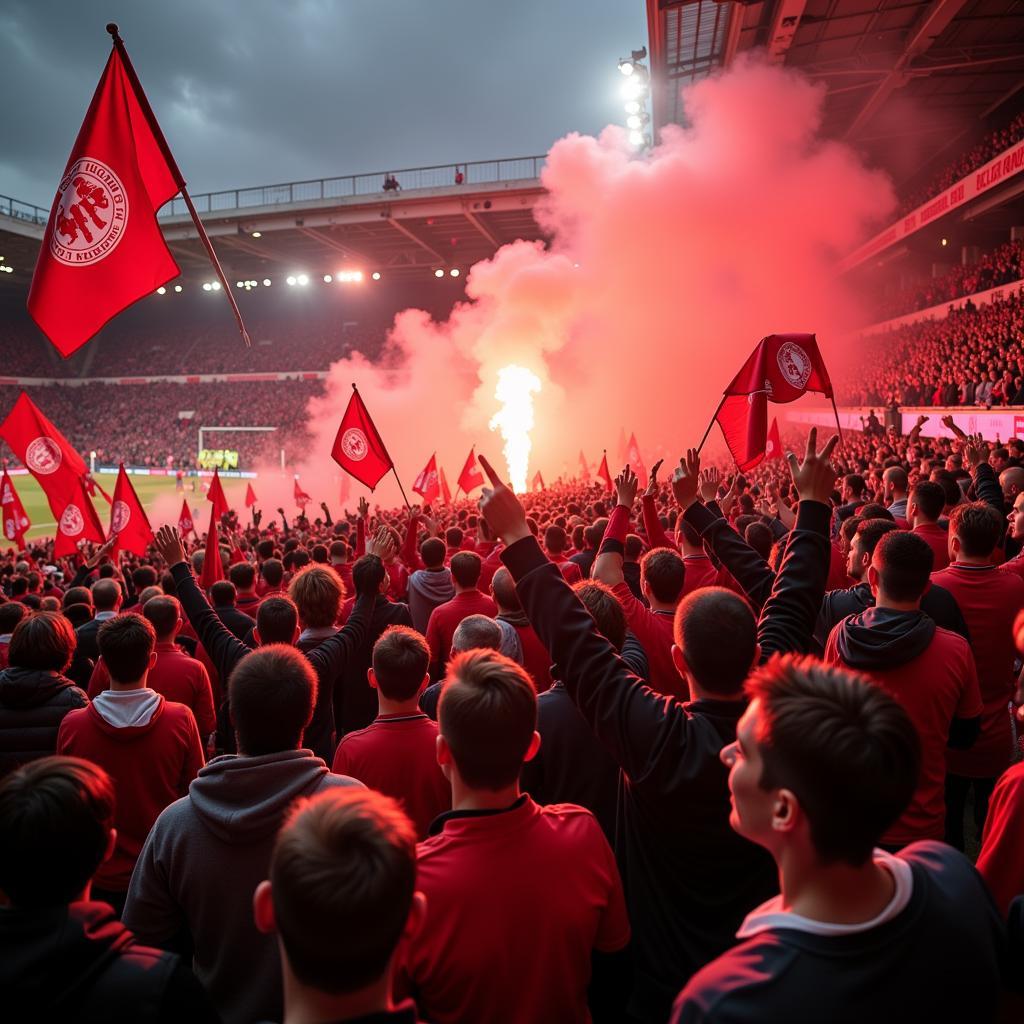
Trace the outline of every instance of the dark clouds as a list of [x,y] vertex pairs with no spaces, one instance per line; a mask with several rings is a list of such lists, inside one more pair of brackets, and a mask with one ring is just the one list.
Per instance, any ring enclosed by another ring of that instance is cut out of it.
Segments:
[[107,0],[103,4],[78,0],[0,0],[0,193],[47,207],[110,48],[104,24],[115,20],[192,192],[402,167],[541,153],[569,130],[593,133],[621,117],[615,61],[646,40],[644,5],[638,0],[167,0]]

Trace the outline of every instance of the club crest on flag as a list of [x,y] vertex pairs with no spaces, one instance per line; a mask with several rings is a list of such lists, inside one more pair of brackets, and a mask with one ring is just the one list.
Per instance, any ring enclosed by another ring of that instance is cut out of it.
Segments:
[[76,536],[84,531],[85,521],[82,513],[78,506],[72,503],[67,506],[62,515],[59,524],[59,528],[60,532],[67,536],[72,537]]
[[111,529],[112,533],[120,533],[129,523],[131,516],[131,510],[126,502],[119,500],[114,503],[112,508]]
[[55,258],[68,266],[82,266],[97,262],[111,253],[123,237],[128,217],[128,202],[125,190],[119,178],[109,166],[88,156],[75,161],[58,188],[53,232],[50,237],[50,251]]
[[57,442],[48,436],[41,436],[32,441],[26,449],[25,460],[27,467],[35,473],[42,475],[50,475],[59,469],[62,459],[62,452]]
[[346,430],[342,436],[340,444],[342,452],[353,461],[362,461],[368,453],[369,447],[366,436],[362,430],[353,427]]
[[793,387],[802,389],[807,383],[812,371],[812,363],[810,358],[803,348],[793,342],[786,342],[779,349],[777,355],[777,361],[779,368],[787,380]]

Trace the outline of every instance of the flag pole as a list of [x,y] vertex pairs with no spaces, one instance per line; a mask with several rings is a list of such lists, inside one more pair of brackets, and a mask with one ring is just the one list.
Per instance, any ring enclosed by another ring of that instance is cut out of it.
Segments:
[[251,348],[251,340],[243,321],[233,293],[208,236],[195,208],[183,177],[177,165],[128,55],[116,23],[108,23],[106,27],[120,56],[137,101],[177,185],[199,236],[232,309],[238,328],[247,348]]
[[718,406],[715,413],[711,419],[698,447],[696,452],[699,454],[703,447],[715,422],[725,400],[724,394],[723,397]]
[[831,402],[834,413],[836,424],[841,446],[845,447],[842,429],[841,427],[837,408],[833,393],[830,397]]

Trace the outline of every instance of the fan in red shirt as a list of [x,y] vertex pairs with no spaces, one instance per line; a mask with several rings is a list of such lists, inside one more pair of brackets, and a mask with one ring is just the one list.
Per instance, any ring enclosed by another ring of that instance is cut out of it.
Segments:
[[915,534],[896,530],[883,535],[875,547],[868,575],[876,605],[837,623],[828,638],[824,657],[825,663],[845,665],[872,677],[904,707],[917,729],[923,749],[919,785],[905,813],[884,835],[884,843],[895,848],[922,839],[942,839],[945,831],[945,796],[946,747],[969,748],[980,732],[982,707],[974,658],[964,638],[936,626],[933,620],[920,610],[920,600],[929,584],[932,561],[930,546]]
[[913,526],[913,533],[927,542],[934,554],[934,572],[942,571],[949,563],[949,536],[947,530],[938,524],[945,506],[946,498],[945,491],[941,485],[932,481],[922,481],[915,486],[907,506],[907,518]]
[[[147,686],[170,701],[183,704],[192,711],[200,734],[205,744],[216,729],[216,717],[211,683],[206,669],[200,661],[187,655],[173,642],[182,626],[181,609],[178,599],[168,596],[153,598],[145,603],[142,614],[152,625],[156,635],[155,661],[148,674]],[[88,694],[92,700],[108,689],[112,675],[103,657],[98,660],[89,681]]]
[[[593,954],[615,954],[625,950],[630,934],[621,883],[611,849],[592,813],[571,803],[540,807],[518,789],[519,770],[538,748],[536,693],[524,669],[494,651],[468,651],[452,662],[441,696],[438,758],[452,785],[453,810],[440,818],[418,850],[417,883],[430,909],[421,932],[407,941],[398,974],[399,991],[414,991],[422,1016],[439,1024],[473,1021],[590,1021],[587,999]],[[627,957],[607,955],[594,980],[606,985],[622,971]],[[609,1019],[623,1019],[610,994],[600,1004]]]
[[956,506],[950,515],[949,532],[953,561],[947,568],[932,575],[932,581],[953,593],[967,623],[984,707],[980,737],[969,750],[950,750],[947,754],[946,800],[947,804],[946,841],[962,850],[964,846],[963,822],[968,791],[974,790],[973,814],[979,835],[982,831],[989,797],[999,775],[1009,766],[1013,747],[1010,705],[1015,690],[1013,622],[1024,605],[1024,580],[1012,573],[1000,572],[991,559],[1003,532],[1001,516],[987,503],[975,502]]
[[566,552],[569,542],[564,529],[557,525],[551,525],[544,532],[544,550],[550,560],[558,566],[565,580],[571,585],[582,581],[582,573],[580,567],[575,563],[568,560]]
[[430,650],[421,634],[405,626],[390,626],[373,646],[372,665],[368,673],[369,683],[378,693],[379,716],[367,728],[346,734],[337,748],[332,769],[335,773],[355,778],[371,788],[398,800],[414,823],[419,839],[425,838],[432,820],[451,807],[451,789],[436,759],[438,725],[419,710],[418,698],[429,681]]
[[456,597],[432,610],[427,626],[426,637],[431,652],[432,678],[441,678],[447,663],[455,631],[463,619],[471,615],[480,614],[493,618],[497,613],[495,602],[477,588],[481,570],[481,559],[475,552],[460,552],[452,557],[450,568]]
[[147,620],[136,614],[125,614],[106,621],[98,632],[99,649],[111,675],[111,689],[102,693],[87,707],[69,713],[62,721],[57,741],[57,753],[85,758],[105,769],[113,780],[117,798],[115,815],[116,841],[113,856],[96,871],[93,893],[111,903],[119,913],[123,908],[132,872],[152,824],[166,806],[183,796],[205,761],[194,714],[184,705],[169,701],[147,686],[147,675],[156,662],[154,629]]
[[497,620],[513,626],[519,640],[522,653],[522,665],[531,676],[538,694],[549,689],[553,681],[551,673],[552,660],[548,651],[530,624],[521,604],[510,573],[503,565],[495,574],[491,582],[491,593],[498,607]]

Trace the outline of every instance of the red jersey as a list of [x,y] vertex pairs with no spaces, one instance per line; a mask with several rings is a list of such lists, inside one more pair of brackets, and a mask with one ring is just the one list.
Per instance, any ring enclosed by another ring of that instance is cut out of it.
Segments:
[[367,728],[346,734],[336,750],[332,770],[336,774],[346,775],[363,782],[366,786],[399,800],[416,827],[419,838],[426,838],[431,821],[451,807],[451,788],[438,763],[436,745],[438,725],[424,714],[379,715]]
[[1024,831],[1020,826],[1024,796],[1024,761],[1010,767],[999,779],[991,796],[983,831],[981,849],[976,866],[987,884],[1001,915],[1005,918],[1011,901],[1024,891]]
[[[117,832],[114,852],[110,860],[100,865],[94,877],[97,886],[119,892],[127,891],[133,869],[149,831],[161,811],[172,802],[187,794],[189,785],[204,764],[202,745],[193,713],[186,707],[155,694],[156,706],[141,725],[112,725],[103,716],[96,703],[70,712],[62,720],[57,740],[57,753],[84,758],[102,767],[112,778],[116,796],[114,824]],[[127,691],[144,694],[151,691]]]
[[1014,751],[1009,706],[1016,687],[1014,663],[1017,654],[1012,629],[1015,617],[1024,606],[1024,581],[1014,573],[1001,572],[993,565],[976,566],[954,563],[932,576],[932,581],[950,591],[960,608],[968,627],[984,709],[980,736],[968,750],[947,750],[947,770],[954,774],[978,778],[996,778],[1009,766]]
[[479,614],[494,618],[497,614],[497,607],[493,599],[476,589],[461,592],[449,601],[434,608],[428,621],[426,636],[431,652],[432,663],[440,665],[443,669],[449,658],[454,634],[459,624],[470,615]]
[[525,794],[506,810],[495,812],[451,812],[440,831],[419,845],[416,888],[425,894],[430,911],[423,927],[399,952],[398,985],[410,987],[422,1016],[439,1024],[474,1022],[586,1024],[590,1019],[587,1003],[592,951],[614,952],[626,946],[630,933],[621,883],[612,852],[592,813],[575,805],[538,806]]
[[685,569],[684,585],[682,593],[683,598],[690,593],[701,588],[716,585],[718,578],[718,570],[710,558],[706,554],[682,555]]
[[[953,718],[975,718],[983,713],[973,655],[965,639],[937,626],[930,644],[920,655],[893,669],[873,670],[866,672],[904,707],[918,731],[922,748],[922,763],[918,787],[903,815],[882,838],[883,844],[895,846],[926,839],[943,839],[945,822],[945,784],[947,743]],[[837,648],[837,634],[843,625],[841,621],[831,631],[824,654],[825,663],[847,666]]]
[[389,580],[388,597],[393,601],[400,602],[405,600],[408,588],[409,571],[404,564],[396,560],[385,565]]
[[553,682],[551,671],[552,660],[547,649],[531,626],[527,625],[513,625],[519,638],[523,654],[523,666],[530,675],[539,694],[550,688]]
[[[216,729],[216,718],[211,683],[205,667],[200,661],[187,655],[173,643],[156,643],[157,660],[147,676],[147,686],[170,701],[183,704],[193,712],[201,736],[205,739]],[[97,662],[88,684],[88,694],[91,700],[110,687],[110,677],[102,657]]]
[[567,560],[561,561],[553,559],[554,564],[558,565],[564,580],[571,586],[583,580],[581,569],[577,564]]
[[934,555],[933,572],[941,571],[949,564],[948,543],[949,536],[948,531],[936,524],[926,524],[916,526],[912,532],[927,542],[932,549]]
[[650,677],[647,681],[651,688],[664,695],[670,695],[682,700],[689,700],[688,688],[672,661],[671,650],[674,640],[673,634],[674,614],[651,610],[635,597],[624,581],[613,586],[613,592],[624,609],[628,627],[636,637],[647,655]]

